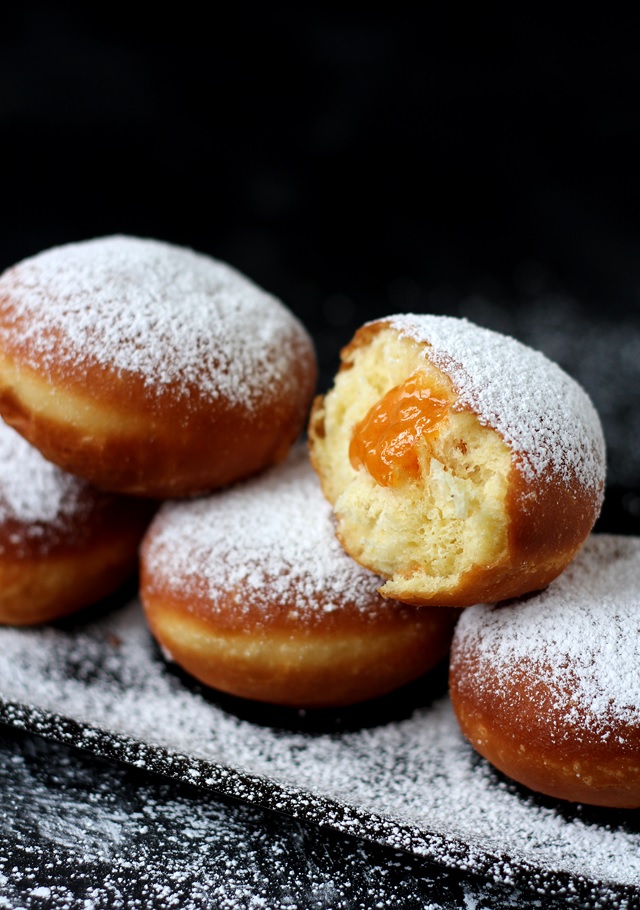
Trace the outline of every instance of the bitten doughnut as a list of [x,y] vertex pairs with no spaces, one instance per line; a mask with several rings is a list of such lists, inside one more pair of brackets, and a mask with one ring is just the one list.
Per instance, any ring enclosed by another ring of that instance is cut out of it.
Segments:
[[109,491],[158,498],[178,497],[205,492],[251,474],[283,458],[304,427],[316,382],[315,352],[308,332],[289,310],[228,265],[191,250],[154,240],[125,236],[111,236],[55,247],[17,264],[0,276],[0,415],[55,464]]
[[247,699],[300,708],[343,706],[380,696],[422,675],[447,655],[457,610],[418,610],[382,599],[376,591],[380,581],[348,557],[335,539],[329,505],[324,499],[304,445],[297,445],[286,462],[249,481],[201,499],[163,504],[144,538],[141,557],[141,596],[149,626],[165,653],[192,676],[211,687]]
[[609,807],[640,808],[640,538],[593,533],[572,565],[542,593],[503,605],[478,605],[463,611],[454,636],[450,666],[450,695],[462,732],[486,759],[507,775],[537,792],[570,801]]
[[9,426],[0,421],[0,624],[29,625],[51,621],[97,601],[114,591],[137,571],[139,543],[153,513],[149,502],[102,492],[48,462]]
[[458,607],[514,597],[545,586],[564,569],[582,546],[601,509],[605,475],[605,446],[600,420],[586,392],[556,364],[514,339],[454,317],[402,314],[364,325],[345,349],[333,387],[314,403],[309,425],[310,454],[326,495],[334,507],[339,538],[352,557],[386,579],[380,593],[414,605],[446,605]]

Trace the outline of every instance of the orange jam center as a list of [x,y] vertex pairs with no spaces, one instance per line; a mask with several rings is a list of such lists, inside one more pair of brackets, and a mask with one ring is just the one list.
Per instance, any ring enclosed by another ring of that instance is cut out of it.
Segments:
[[380,486],[393,486],[398,484],[404,476],[418,477],[420,470],[416,445],[420,439],[437,431],[440,423],[448,413],[448,403],[444,396],[438,398],[422,373],[416,373],[405,382],[389,391],[367,414],[355,427],[349,449],[350,462],[355,469],[364,466]]

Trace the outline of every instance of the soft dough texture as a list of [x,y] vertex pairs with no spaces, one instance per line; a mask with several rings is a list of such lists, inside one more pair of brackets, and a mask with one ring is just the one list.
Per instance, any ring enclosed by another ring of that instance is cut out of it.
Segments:
[[198,501],[163,504],[144,539],[141,562],[141,595],[150,629],[167,654],[191,675],[210,686],[241,697],[288,706],[312,708],[346,705],[379,696],[420,676],[447,655],[457,610],[418,610],[382,599],[376,590],[380,580],[348,558],[335,538],[330,507],[324,498],[304,446],[297,446],[287,461],[255,479]]
[[459,607],[518,596],[546,585],[570,563],[591,530],[601,508],[605,476],[605,445],[599,417],[585,391],[553,362],[514,339],[452,317],[403,314],[364,325],[343,352],[341,366],[331,390],[316,399],[309,424],[310,456],[337,517],[337,533],[346,550],[359,562],[387,579],[380,593],[416,605],[447,605]]
[[249,475],[283,458],[304,427],[316,382],[315,352],[309,334],[289,310],[228,265],[188,249],[148,239],[114,235],[53,248],[13,266],[0,277],[0,414],[53,463],[107,490],[159,498],[184,496],[206,491]]
[[640,538],[593,534],[567,571],[542,593],[505,605],[479,605],[463,612],[454,636],[450,666],[451,699],[463,733],[483,756],[507,775],[534,790],[561,799],[609,807],[640,808]]
[[0,624],[29,625],[54,620],[101,599],[114,591],[137,571],[139,543],[152,515],[152,503],[102,492],[48,462],[12,429],[0,421]]

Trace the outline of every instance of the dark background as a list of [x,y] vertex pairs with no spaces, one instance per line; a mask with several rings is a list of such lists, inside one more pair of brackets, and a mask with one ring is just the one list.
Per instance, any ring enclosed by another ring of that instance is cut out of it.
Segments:
[[4,8],[0,36],[0,152],[3,176],[0,269],[55,244],[118,232],[149,236],[193,247],[227,261],[285,301],[306,323],[317,342],[322,390],[331,382],[340,348],[364,320],[402,310],[461,314],[511,333],[549,353],[586,385],[603,417],[610,450],[610,485],[640,490],[640,342],[640,273],[637,171],[640,154],[638,33],[634,23],[599,11],[547,18],[536,11],[465,10],[395,4],[383,14],[344,5],[260,4],[154,7],[144,16],[136,4],[94,4],[81,14],[73,4],[28,3]]

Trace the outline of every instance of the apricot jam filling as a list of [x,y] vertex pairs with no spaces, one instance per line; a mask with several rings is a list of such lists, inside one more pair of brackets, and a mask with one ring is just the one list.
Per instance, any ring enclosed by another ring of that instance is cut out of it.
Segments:
[[417,447],[422,438],[436,433],[449,410],[449,403],[444,395],[431,385],[424,374],[417,372],[402,384],[395,387],[370,409],[368,413],[355,427],[349,449],[349,459],[355,470],[363,465],[380,486],[397,486],[406,476],[417,478],[420,472]]

